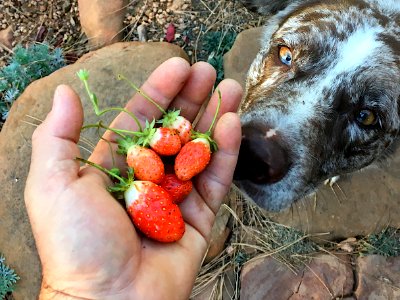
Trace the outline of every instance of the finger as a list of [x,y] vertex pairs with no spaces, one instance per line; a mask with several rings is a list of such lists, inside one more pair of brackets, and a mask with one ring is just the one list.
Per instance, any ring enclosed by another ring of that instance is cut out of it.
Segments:
[[[239,83],[234,80],[230,79],[226,79],[221,82],[218,87],[221,93],[222,98],[221,106],[218,114],[217,119],[222,115],[227,112],[236,112],[240,103],[242,96],[243,92],[242,88]],[[209,102],[196,127],[196,131],[204,132],[208,130],[210,125],[211,124],[217,109],[219,95],[217,91],[215,91],[212,96]]]
[[[141,90],[152,99],[165,109],[168,107],[172,100],[180,91],[189,77],[190,71],[190,67],[187,61],[181,58],[171,58],[159,66],[149,77],[146,82],[142,85]],[[125,159],[121,156],[115,155],[115,166],[110,151],[110,143],[116,143],[119,136],[108,130],[103,136],[104,140],[100,140],[89,159],[90,160],[107,168],[118,167],[123,168]],[[162,113],[156,106],[147,100],[141,94],[136,93],[133,97],[127,104],[125,108],[137,116],[142,126],[144,126],[146,120],[150,120],[161,117]],[[137,131],[139,128],[129,115],[122,111],[115,119],[109,127],[114,128]],[[116,145],[111,145],[115,154]]]
[[214,68],[209,64],[205,62],[198,62],[191,67],[189,79],[188,80],[184,87],[171,104],[171,107],[182,110],[180,114],[192,122],[197,115],[202,105],[208,98],[216,79],[216,72]]
[[224,198],[228,192],[232,181],[233,175],[237,160],[241,139],[241,131],[240,120],[237,114],[233,113],[226,113],[221,117],[216,126],[214,134],[214,138],[220,149],[212,155],[212,159],[209,165],[194,181],[195,189],[190,196],[180,205],[185,221],[195,228],[201,233],[203,237],[208,238],[217,212]]
[[83,120],[83,109],[79,98],[75,92],[68,86],[62,85],[57,87],[54,97],[52,109],[44,121],[34,132],[32,138],[32,157],[30,170],[27,184],[27,188],[45,189],[45,195],[59,191],[70,182],[78,177],[79,164],[74,158],[80,155],[77,145],[79,138]]
[[[148,96],[160,105],[163,109],[167,109],[171,102],[182,89],[189,77],[190,73],[190,66],[188,62],[181,58],[175,57],[166,61],[157,68],[149,77],[140,89]],[[136,93],[124,108],[136,115],[142,126],[144,125],[146,120],[158,119],[163,114],[154,104],[150,102],[140,93]],[[115,118],[110,127],[135,131],[139,130],[136,124],[128,114],[122,112]],[[114,142],[115,135],[108,131],[104,137]]]

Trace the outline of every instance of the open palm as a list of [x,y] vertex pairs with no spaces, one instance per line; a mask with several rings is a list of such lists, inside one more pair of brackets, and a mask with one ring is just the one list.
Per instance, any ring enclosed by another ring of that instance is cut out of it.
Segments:
[[[241,87],[233,80],[225,80],[219,86],[223,99],[218,121],[213,135],[220,148],[205,171],[195,179],[193,191],[180,206],[186,225],[185,236],[176,243],[164,244],[152,241],[137,234],[125,210],[105,189],[111,183],[105,174],[92,167],[80,166],[75,157],[80,156],[77,144],[83,117],[82,107],[78,96],[67,86],[59,86],[55,93],[52,111],[37,129],[32,138],[33,147],[31,167],[25,190],[25,200],[43,269],[42,298],[127,299],[188,299],[197,273],[206,250],[216,213],[230,186],[239,148],[241,136],[239,119],[235,113],[241,98]],[[158,102],[163,108],[172,107],[181,108],[182,115],[193,121],[212,88],[215,78],[215,73],[211,66],[205,63],[199,63],[190,67],[185,60],[174,58],[167,61],[155,70],[142,87],[143,91]],[[126,108],[138,116],[141,121],[160,117],[160,112],[137,93],[127,104]],[[108,168],[112,167],[109,145],[100,140],[89,160]],[[208,129],[216,109],[218,95],[213,94],[197,126],[197,130],[204,131]],[[121,113],[112,123],[111,127],[138,130],[127,114]],[[103,137],[112,142],[116,139],[113,133],[107,131]],[[119,157],[116,164],[122,168],[125,164],[123,157]]]

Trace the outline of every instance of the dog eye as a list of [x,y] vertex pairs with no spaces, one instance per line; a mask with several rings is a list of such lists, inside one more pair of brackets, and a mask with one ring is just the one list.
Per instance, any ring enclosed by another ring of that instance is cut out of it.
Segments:
[[356,117],[357,122],[364,126],[371,126],[376,124],[377,122],[377,118],[374,112],[370,110],[365,109],[360,111],[359,111]]
[[279,58],[282,63],[288,66],[291,66],[292,60],[292,54],[291,49],[285,46],[280,46],[279,49]]

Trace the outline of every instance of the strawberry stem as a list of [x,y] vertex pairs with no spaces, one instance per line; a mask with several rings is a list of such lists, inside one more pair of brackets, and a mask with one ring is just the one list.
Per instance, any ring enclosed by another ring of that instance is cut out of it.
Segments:
[[118,74],[118,80],[123,80],[130,84],[133,89],[140,94],[147,100],[157,107],[163,114],[164,114],[168,113],[157,103],[149,96],[146,94],[132,82],[123,75],[122,74]]
[[116,173],[109,170],[97,164],[82,158],[78,157],[76,157],[75,160],[85,163],[93,167],[94,167],[108,175],[118,180],[122,183],[127,183],[125,179],[124,178],[117,175]]
[[126,136],[124,133],[132,135],[139,135],[143,132],[141,131],[132,131],[123,129],[111,128],[107,126],[103,125],[102,121],[97,122],[99,123],[93,124],[89,124],[82,127],[81,130],[84,130],[90,128],[102,128],[111,131],[116,134],[120,135],[122,138],[126,138]]
[[135,122],[137,125],[140,131],[142,131],[142,127],[137,117],[131,112],[123,108],[117,107],[108,108],[103,110],[100,110],[98,103],[98,99],[96,95],[91,91],[88,81],[89,77],[89,73],[86,69],[82,69],[77,72],[77,75],[79,78],[83,83],[90,100],[91,101],[96,115],[100,116],[110,111],[118,111],[127,113]]
[[212,130],[215,124],[220,108],[222,100],[222,96],[220,91],[221,90],[217,89],[218,95],[218,101],[216,111],[214,115],[213,121],[212,122],[209,128],[205,133],[206,134],[210,136],[211,136]]

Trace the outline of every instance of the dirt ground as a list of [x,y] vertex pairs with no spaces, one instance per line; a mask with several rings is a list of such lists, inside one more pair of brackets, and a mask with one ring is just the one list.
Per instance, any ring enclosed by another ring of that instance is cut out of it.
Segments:
[[[219,1],[203,0],[132,0],[127,4],[124,25],[124,41],[135,41],[139,39],[137,27],[144,24],[147,30],[146,38],[148,42],[165,40],[166,29],[172,22],[176,31],[174,43],[180,46],[186,51],[193,62],[207,59],[202,52],[201,45],[202,38],[206,33],[214,31],[238,33],[245,29],[262,25],[264,21],[263,18],[246,10],[238,1],[223,0]],[[5,65],[12,53],[12,48],[18,44],[27,45],[33,43],[47,43],[53,47],[61,47],[69,63],[73,62],[89,50],[86,37],[82,32],[80,26],[77,0],[53,0],[47,1],[39,0],[6,0],[0,2],[0,30],[11,28],[12,34],[10,43],[12,47],[0,47],[0,66]]]

